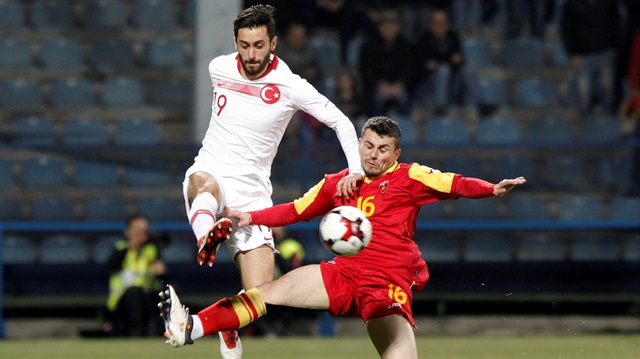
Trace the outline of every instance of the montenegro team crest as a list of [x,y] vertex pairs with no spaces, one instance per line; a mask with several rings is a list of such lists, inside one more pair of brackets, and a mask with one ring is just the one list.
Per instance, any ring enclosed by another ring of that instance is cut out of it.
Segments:
[[380,185],[380,187],[379,188],[381,193],[384,193],[387,187],[389,181],[388,180],[384,180]]

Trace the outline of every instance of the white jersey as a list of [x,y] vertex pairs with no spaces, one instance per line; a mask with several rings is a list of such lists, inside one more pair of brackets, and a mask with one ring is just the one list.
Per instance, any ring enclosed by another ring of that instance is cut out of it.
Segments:
[[258,79],[250,81],[243,78],[240,72],[241,63],[237,53],[216,57],[209,63],[209,70],[213,86],[213,99],[211,119],[200,150],[195,160],[210,163],[215,167],[211,169],[224,176],[247,175],[258,175],[265,183],[269,183],[272,163],[288,123],[297,110],[303,110],[335,131],[346,156],[351,173],[364,173],[361,166],[358,152],[357,135],[351,122],[337,107],[305,80],[291,72],[288,66],[275,55],[271,53],[271,61],[265,73]]

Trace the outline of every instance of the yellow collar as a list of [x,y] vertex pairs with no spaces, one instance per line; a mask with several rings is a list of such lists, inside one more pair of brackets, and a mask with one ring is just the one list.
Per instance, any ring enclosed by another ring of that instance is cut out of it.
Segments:
[[366,176],[364,179],[364,182],[368,184],[377,179],[383,176],[396,170],[399,165],[400,164],[396,161],[395,161],[386,172],[378,176],[374,177],[370,177]]

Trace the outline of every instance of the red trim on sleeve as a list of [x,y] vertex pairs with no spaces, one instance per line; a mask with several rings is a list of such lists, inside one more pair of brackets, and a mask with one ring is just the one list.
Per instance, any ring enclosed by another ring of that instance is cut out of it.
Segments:
[[301,220],[301,217],[298,215],[293,202],[288,202],[290,203],[281,204],[261,210],[249,212],[252,218],[252,224],[259,224],[271,227],[276,227],[285,226]]
[[495,184],[477,178],[465,177],[458,175],[454,176],[453,192],[457,194],[458,196],[468,198],[485,198],[494,196],[494,190]]

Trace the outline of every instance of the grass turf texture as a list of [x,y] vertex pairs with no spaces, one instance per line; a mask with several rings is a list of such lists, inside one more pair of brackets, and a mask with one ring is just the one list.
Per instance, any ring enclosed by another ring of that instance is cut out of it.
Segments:
[[[419,357],[432,359],[441,358],[489,358],[494,359],[505,358],[518,358],[609,359],[640,358],[640,335],[589,335],[585,336],[565,336],[479,337],[439,337],[421,336],[417,337]],[[165,345],[162,338],[144,339],[94,339],[6,340],[0,341],[0,359],[79,358],[134,358],[138,359],[189,358],[219,358],[217,336],[198,341],[195,345],[176,349]],[[242,338],[245,358],[376,358],[378,355],[367,337],[341,337],[331,338],[290,337],[271,340],[259,338]]]

